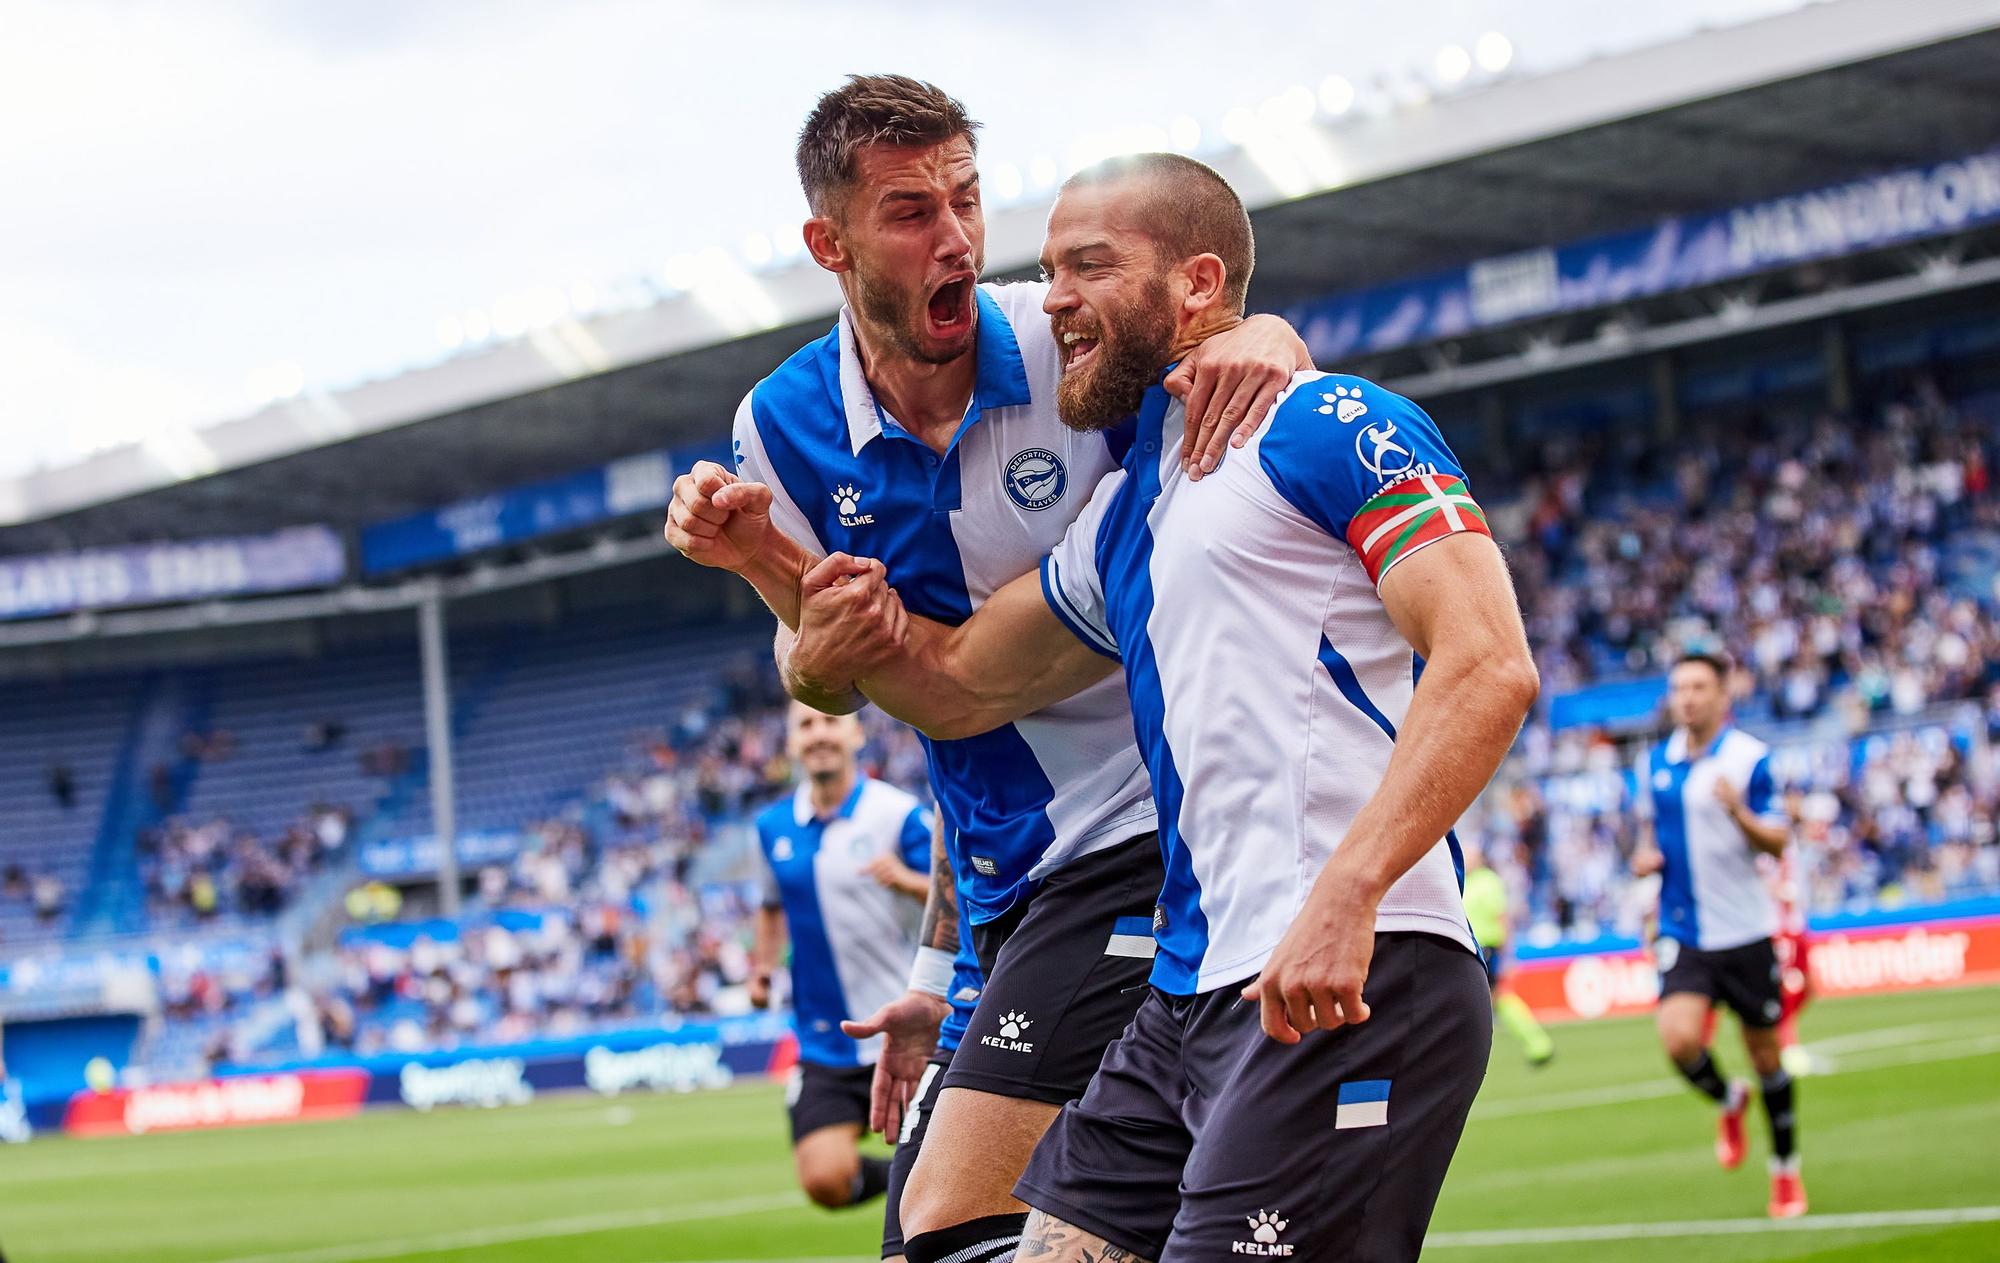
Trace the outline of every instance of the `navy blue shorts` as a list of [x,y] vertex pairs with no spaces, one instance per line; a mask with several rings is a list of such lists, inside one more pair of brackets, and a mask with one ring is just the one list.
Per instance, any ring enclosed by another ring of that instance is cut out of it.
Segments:
[[832,1066],[801,1060],[788,1078],[786,1103],[794,1146],[811,1132],[829,1126],[855,1123],[865,1130],[868,1124],[873,1066]]
[[1655,943],[1655,956],[1662,975],[1661,996],[1691,992],[1731,1008],[1745,1027],[1763,1030],[1775,1026],[1783,1015],[1782,974],[1772,939],[1766,938],[1728,949],[1706,950],[1686,946],[1664,936]]
[[986,976],[985,987],[942,1086],[1060,1105],[1081,1096],[1109,1045],[1122,1033],[1145,997],[1156,945],[1151,923],[1165,876],[1157,834],[1150,832],[1066,863],[1001,917],[972,928],[973,943]]
[[1492,1036],[1491,1004],[1481,962],[1459,944],[1421,933],[1378,934],[1365,993],[1373,1015],[1366,1023],[1313,1034],[1288,1047],[1262,1034],[1257,1006],[1240,1000],[1240,983],[1188,998],[1153,990],[1081,1099],[1065,1108],[1040,1143],[1014,1192],[1030,1205],[1157,1263],[1208,1263],[1232,1255],[1364,1263],[1417,1259],[1437,1196],[1487,1066]]

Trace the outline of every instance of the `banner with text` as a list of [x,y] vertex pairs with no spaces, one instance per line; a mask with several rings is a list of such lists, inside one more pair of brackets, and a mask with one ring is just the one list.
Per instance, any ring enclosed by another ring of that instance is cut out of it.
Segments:
[[[2000,916],[1921,924],[1880,924],[1814,931],[1808,934],[1807,967],[1814,995],[1823,997],[2000,982]],[[1541,1017],[1555,1021],[1648,1013],[1658,1002],[1660,981],[1651,953],[1639,947],[1611,952],[1521,960],[1506,975],[1507,984]]]
[[59,554],[0,559],[0,620],[39,617],[83,610],[167,603],[322,587],[341,582],[347,569],[340,537],[329,528],[315,524],[262,535],[160,543]]
[[1285,312],[1321,363],[1466,334],[1516,321],[1593,308],[1713,283],[1790,265],[1866,251],[2000,220],[2000,149],[1713,213],[1665,218],[1648,228],[1475,261],[1465,267],[1294,305]]
[[674,478],[701,458],[729,464],[728,447],[721,441],[685,448],[641,453],[581,472],[515,487],[367,527],[361,534],[361,570],[372,576],[478,552],[667,506]]

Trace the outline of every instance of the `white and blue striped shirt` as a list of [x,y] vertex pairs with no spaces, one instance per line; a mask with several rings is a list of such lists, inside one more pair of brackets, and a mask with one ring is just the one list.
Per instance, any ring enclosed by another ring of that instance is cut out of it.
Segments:
[[920,902],[883,886],[866,870],[877,859],[888,854],[921,871],[929,866],[931,811],[905,790],[862,776],[839,809],[823,819],[815,813],[807,785],[761,812],[756,823],[765,866],[765,905],[783,908],[791,940],[792,998],[801,1058],[818,1064],[837,1066],[872,1064],[880,1053],[880,1036],[861,1044],[840,1030],[841,1021],[865,1017],[903,993],[915,949]]
[[[1116,467],[1128,434],[1079,433],[1063,425],[1054,405],[1061,361],[1042,306],[1045,285],[980,285],[976,334],[977,376],[972,403],[947,452],[939,454],[885,416],[865,379],[846,310],[831,333],[804,348],[751,391],[735,418],[735,451],[740,476],[772,486],[774,523],[803,546],[880,559],[906,607],[920,615],[956,626],[1006,583],[1032,571],[1081,511],[1097,479]],[[973,924],[997,918],[1035,882],[1069,859],[1103,849],[1156,828],[1150,785],[1134,743],[1123,683],[1114,677],[1029,717],[971,739],[924,743],[963,903]]]
[[1733,726],[1723,728],[1707,749],[1690,755],[1686,729],[1676,730],[1660,748],[1647,754],[1637,767],[1635,803],[1641,818],[1651,818],[1662,860],[1658,933],[1691,948],[1722,951],[1773,936],[1778,928],[1777,910],[1757,866],[1758,852],[1715,794],[1718,780],[1727,779],[1741,794],[1748,811],[1770,823],[1788,822],[1776,803],[1767,744]]
[[[1055,614],[1087,645],[1124,663],[1135,727],[1157,792],[1167,876],[1156,921],[1155,985],[1174,995],[1211,991],[1255,975],[1294,919],[1310,887],[1383,777],[1413,691],[1416,662],[1377,594],[1377,580],[1404,557],[1451,532],[1485,527],[1434,424],[1416,405],[1358,378],[1301,373],[1264,428],[1211,475],[1191,483],[1178,468],[1185,410],[1156,385],[1146,396],[1125,468],[1107,475],[1062,544],[1042,565],[1043,592]],[[1474,948],[1460,897],[1464,862],[1448,833],[1382,898],[1376,929],[1429,932]]]

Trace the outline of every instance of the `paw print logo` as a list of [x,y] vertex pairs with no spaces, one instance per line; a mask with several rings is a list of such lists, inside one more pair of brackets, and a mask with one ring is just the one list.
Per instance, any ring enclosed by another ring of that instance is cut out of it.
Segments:
[[838,511],[843,515],[851,515],[857,512],[861,493],[852,483],[836,486],[832,492]]
[[1342,424],[1350,423],[1368,412],[1367,405],[1361,400],[1361,387],[1336,386],[1332,392],[1322,392],[1323,403],[1315,410],[1322,415],[1336,415]]
[[1278,1237],[1288,1226],[1288,1220],[1282,1218],[1276,1213],[1261,1209],[1256,1216],[1246,1218],[1252,1230],[1252,1237],[1257,1243],[1268,1244],[1276,1243]]
[[1026,1015],[1010,1010],[1001,1017],[1000,1036],[1009,1039],[1018,1039],[1026,1028],[1033,1024]]

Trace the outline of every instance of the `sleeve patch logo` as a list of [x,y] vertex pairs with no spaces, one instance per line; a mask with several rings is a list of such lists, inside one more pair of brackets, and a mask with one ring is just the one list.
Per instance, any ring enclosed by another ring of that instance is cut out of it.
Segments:
[[1355,446],[1358,458],[1365,467],[1381,478],[1395,477],[1409,470],[1415,461],[1415,456],[1409,447],[1397,440],[1397,426],[1393,420],[1383,425],[1370,424],[1357,433]]
[[1424,545],[1454,533],[1469,532],[1491,536],[1490,525],[1460,476],[1424,472],[1398,481],[1378,492],[1351,518],[1346,539],[1361,558],[1371,580],[1378,585],[1395,563]]

